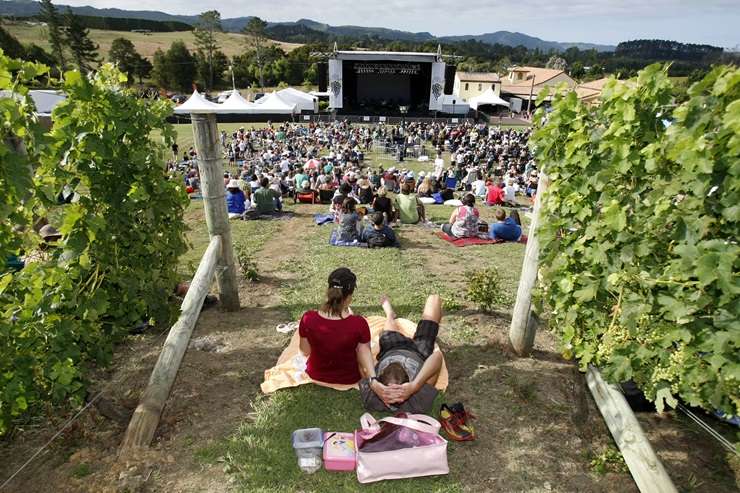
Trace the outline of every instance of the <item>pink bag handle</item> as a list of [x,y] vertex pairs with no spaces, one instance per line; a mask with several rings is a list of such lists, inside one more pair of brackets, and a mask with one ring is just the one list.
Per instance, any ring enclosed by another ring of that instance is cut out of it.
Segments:
[[392,417],[380,419],[379,422],[385,422],[394,424],[430,434],[438,434],[440,427],[441,427],[438,421],[431,417],[420,414],[411,414],[407,419]]
[[379,428],[378,421],[369,413],[365,413],[360,417],[361,426],[363,430],[376,430]]

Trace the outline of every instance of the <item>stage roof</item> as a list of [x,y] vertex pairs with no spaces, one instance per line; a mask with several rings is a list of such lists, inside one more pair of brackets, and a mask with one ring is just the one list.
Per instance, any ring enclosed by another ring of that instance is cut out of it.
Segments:
[[343,60],[374,61],[388,61],[411,62],[434,62],[437,58],[437,53],[419,52],[402,52],[380,51],[363,51],[335,51],[336,59]]

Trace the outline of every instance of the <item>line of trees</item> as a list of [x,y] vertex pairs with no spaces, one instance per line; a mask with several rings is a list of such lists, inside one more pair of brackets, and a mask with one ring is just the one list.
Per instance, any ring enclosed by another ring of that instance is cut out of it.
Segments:
[[325,46],[306,45],[287,53],[271,42],[266,33],[266,23],[255,16],[244,28],[244,52],[229,59],[222,51],[216,33],[221,31],[220,14],[216,11],[208,11],[200,15],[200,20],[194,31],[196,48],[192,53],[182,41],[174,41],[168,50],[156,50],[152,62],[153,68],[151,74],[154,83],[160,87],[183,92],[191,91],[193,83],[208,91],[232,86],[232,79],[236,87],[289,85],[316,84],[318,79],[317,60],[312,57],[312,52],[329,49]]

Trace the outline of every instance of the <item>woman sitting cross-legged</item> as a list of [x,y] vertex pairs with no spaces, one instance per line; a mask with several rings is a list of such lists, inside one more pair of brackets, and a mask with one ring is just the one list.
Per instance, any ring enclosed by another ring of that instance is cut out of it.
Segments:
[[442,367],[443,359],[442,353],[434,348],[442,316],[442,301],[439,295],[430,295],[427,299],[421,319],[412,338],[408,338],[399,331],[396,322],[396,317],[389,299],[385,296],[381,301],[386,317],[384,329],[379,338],[380,349],[377,359],[377,366],[373,365],[372,356],[358,351],[359,363],[367,377],[360,381],[360,394],[366,409],[379,411],[400,410],[413,413],[429,413],[438,392],[433,385],[436,381]]
[[353,314],[350,305],[356,285],[356,277],[348,268],[338,268],[331,273],[328,280],[327,299],[320,309],[306,312],[299,322],[300,350],[307,358],[306,373],[315,381],[332,384],[355,384],[362,378],[358,366],[358,360],[372,360],[370,345],[370,329],[365,318]]
[[448,223],[442,225],[442,230],[448,235],[458,238],[473,237],[477,237],[479,233],[479,212],[475,205],[475,196],[471,193],[467,193],[462,200],[463,205],[455,209],[451,215]]
[[350,243],[355,241],[359,241],[359,236],[358,225],[360,220],[356,210],[356,204],[355,199],[349,197],[343,200],[341,208],[341,212],[339,216],[338,239],[343,242]]

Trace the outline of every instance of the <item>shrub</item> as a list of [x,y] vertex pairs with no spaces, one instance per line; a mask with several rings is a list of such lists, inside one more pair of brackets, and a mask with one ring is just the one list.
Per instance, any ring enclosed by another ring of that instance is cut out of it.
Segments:
[[249,249],[243,244],[237,242],[234,245],[234,249],[237,261],[240,267],[242,274],[246,280],[253,282],[259,280],[259,274],[257,268],[257,264]]
[[497,269],[493,267],[482,270],[468,273],[469,281],[466,295],[466,299],[477,304],[480,310],[488,312],[492,311],[494,307],[498,307],[506,305],[509,301],[509,297],[503,289],[503,281]]

